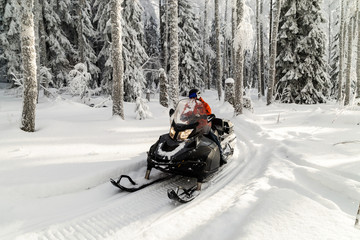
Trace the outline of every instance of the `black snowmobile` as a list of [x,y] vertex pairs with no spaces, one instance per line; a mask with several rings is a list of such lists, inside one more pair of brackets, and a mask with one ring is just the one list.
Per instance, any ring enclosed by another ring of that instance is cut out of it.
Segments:
[[[183,99],[177,105],[176,110],[171,109],[169,113],[170,117],[171,125],[169,133],[162,135],[157,142],[150,147],[147,159],[147,170],[145,175],[145,179],[150,179],[151,170],[154,168],[167,173],[171,176],[178,175],[196,178],[197,184],[188,189],[176,190],[169,190],[168,193],[169,198],[182,202],[186,202],[193,199],[192,193],[201,189],[201,185],[205,178],[219,170],[221,166],[220,159],[220,151],[217,144],[209,137],[209,131],[213,131],[219,140],[223,150],[224,162],[233,154],[235,142],[235,135],[233,131],[233,125],[230,121],[216,118],[214,114],[207,116],[203,103],[195,99]],[[110,179],[114,185],[126,191],[136,191],[168,177],[161,178],[140,186],[133,188],[127,188],[120,184],[121,178],[127,178],[132,184],[136,184],[129,176],[121,175],[118,181]],[[181,198],[182,194],[186,198]]]

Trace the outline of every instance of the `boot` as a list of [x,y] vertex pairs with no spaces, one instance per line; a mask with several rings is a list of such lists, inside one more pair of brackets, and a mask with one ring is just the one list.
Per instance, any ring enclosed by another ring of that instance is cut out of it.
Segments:
[[227,163],[226,159],[222,151],[220,153],[220,166],[221,166]]

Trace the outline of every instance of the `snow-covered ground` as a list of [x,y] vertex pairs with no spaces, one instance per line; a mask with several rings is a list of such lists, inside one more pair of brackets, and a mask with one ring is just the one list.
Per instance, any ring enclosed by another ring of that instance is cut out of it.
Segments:
[[218,117],[230,119],[234,124],[237,137],[236,149],[232,159],[221,172],[214,177],[198,198],[187,204],[175,204],[166,197],[166,190],[177,185],[177,179],[169,180],[133,193],[120,192],[109,183],[109,177],[115,178],[124,173],[134,176],[145,175],[146,152],[159,136],[169,130],[168,110],[160,106],[156,98],[151,99],[149,106],[154,118],[141,121],[135,120],[134,104],[125,104],[126,120],[111,117],[111,107],[92,108],[67,98],[48,99],[41,97],[37,108],[36,133],[25,133],[19,129],[22,103],[21,99],[10,95],[8,91],[0,90],[0,239],[201,239],[277,239],[347,239],[360,239],[360,230],[354,227],[355,219],[360,200],[360,106],[343,108],[336,104],[312,105],[276,104],[267,107],[264,101],[254,99],[254,113],[247,111],[242,116],[234,117],[230,106],[216,100],[216,91],[206,91],[203,96]]

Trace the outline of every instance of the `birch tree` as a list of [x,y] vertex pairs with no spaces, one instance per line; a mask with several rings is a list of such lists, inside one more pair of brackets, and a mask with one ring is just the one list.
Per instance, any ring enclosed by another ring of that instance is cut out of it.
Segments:
[[234,47],[236,64],[235,69],[235,102],[234,106],[235,110],[235,115],[237,116],[243,113],[243,78],[244,58],[244,52],[242,44],[240,40],[241,35],[240,37],[239,35],[240,33],[239,29],[243,18],[243,10],[244,12],[243,5],[243,0],[236,0],[236,21],[237,31],[235,35]]
[[269,67],[270,71],[269,74],[269,79],[267,95],[267,105],[270,105],[273,101],[273,97],[275,81],[275,73],[276,68],[275,63],[276,65],[277,45],[277,38],[279,21],[281,9],[281,0],[276,0],[276,6],[274,15],[274,19],[272,22],[271,40],[270,47],[270,58]]
[[170,57],[169,61],[170,65],[169,80],[169,85],[171,86],[170,93],[170,106],[175,107],[178,101],[179,97],[179,65],[178,67],[179,61],[179,55],[178,57],[179,52],[178,31],[178,0],[169,0],[169,6],[170,10],[169,23],[170,45]]
[[24,86],[23,103],[22,120],[21,129],[27,132],[35,132],[35,115],[37,95],[36,58],[35,43],[34,20],[33,11],[32,13],[34,1],[32,0],[18,0],[19,5],[22,7],[21,24],[21,30],[20,34],[21,40],[21,48],[23,64],[24,74]]
[[219,0],[215,0],[215,24],[216,44],[216,67],[217,71],[216,78],[216,83],[218,94],[218,98],[220,101],[222,94],[222,70],[221,61],[222,63],[221,56],[220,36],[220,29],[219,4]]
[[113,65],[113,92],[112,90],[113,108],[112,112],[114,116],[115,115],[119,116],[124,120],[123,97],[124,93],[123,86],[123,70],[122,47],[122,40],[121,11],[121,2],[117,0],[111,0],[111,27],[112,47],[112,51],[111,53]]

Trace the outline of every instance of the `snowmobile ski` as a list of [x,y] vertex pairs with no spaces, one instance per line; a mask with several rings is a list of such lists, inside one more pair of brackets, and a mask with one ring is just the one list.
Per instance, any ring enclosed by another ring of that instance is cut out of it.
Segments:
[[187,189],[186,189],[182,187],[178,187],[174,190],[175,189],[168,189],[167,195],[171,200],[176,201],[180,203],[187,203],[193,200],[199,195],[200,191],[197,191],[197,185],[195,185],[191,187]]
[[[171,175],[169,175],[162,177],[161,177],[150,182],[146,183],[142,185],[138,185],[130,176],[126,175],[121,175],[117,181],[113,180],[115,179],[110,178],[110,182],[115,186],[124,191],[130,192],[134,192],[142,189],[151,185],[171,178],[175,176]],[[121,180],[124,178],[125,178],[135,187],[127,187],[121,184]]]

